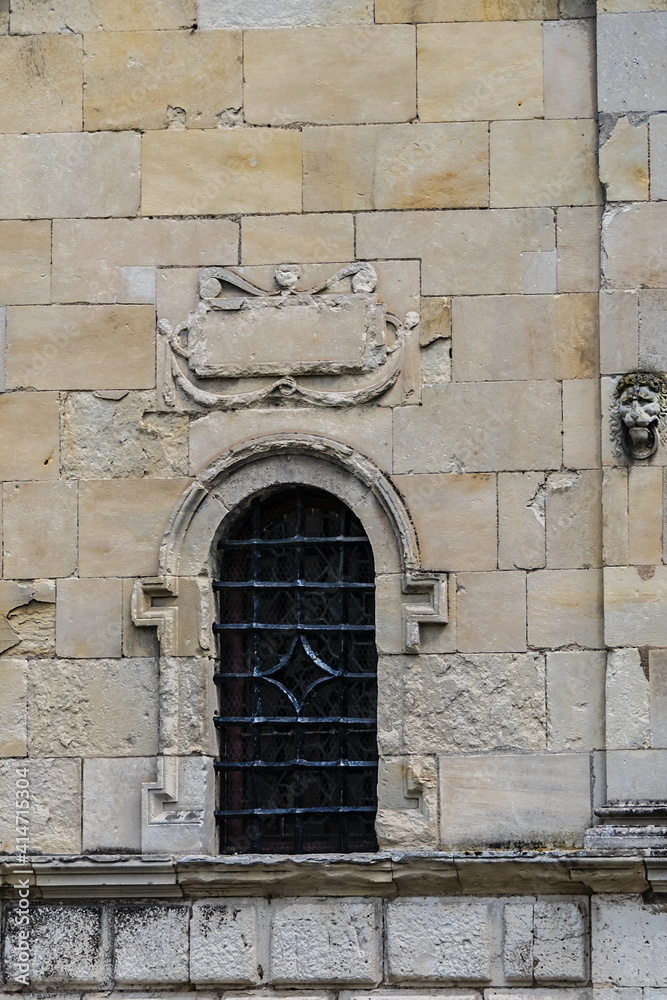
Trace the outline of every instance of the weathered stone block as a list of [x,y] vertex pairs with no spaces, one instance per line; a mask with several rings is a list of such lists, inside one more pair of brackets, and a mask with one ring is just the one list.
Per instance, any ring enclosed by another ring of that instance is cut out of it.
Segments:
[[534,909],[534,974],[537,982],[556,980],[563,981],[584,981],[588,979],[586,942],[588,917],[586,899],[582,898],[573,901],[537,899]]
[[55,582],[42,580],[31,582],[0,582],[0,652],[11,649],[12,656],[51,655],[55,654]]
[[[165,478],[188,475],[188,418],[181,415],[154,412],[156,403],[155,394],[150,391],[108,394],[68,393],[64,401],[62,421],[61,459],[63,476],[75,478],[123,478],[131,476]],[[106,397],[109,395],[121,395],[120,399]]]
[[58,394],[54,392],[37,393],[12,392],[0,394],[0,464],[3,478],[7,480],[51,480],[59,478],[58,459],[59,411]]
[[607,468],[603,472],[602,504],[603,520],[603,550],[604,566],[625,565],[628,561],[628,477],[626,469]]
[[5,483],[3,489],[4,543],[4,573],[7,578],[20,579],[67,577],[75,570],[77,558],[77,483],[58,481],[50,483],[31,482]]
[[643,669],[640,654],[637,649],[610,650],[607,657],[606,696],[606,745],[608,749],[630,749],[648,747],[650,743],[649,698],[649,681]]
[[28,38],[9,36],[0,39],[0,78],[11,82],[11,99],[4,100],[0,109],[0,133],[74,132],[81,129],[82,53],[82,39],[74,35],[55,35],[41,34]]
[[116,758],[95,758],[83,761],[83,851],[98,851],[136,852],[141,850],[142,805],[142,782],[154,781],[156,772],[155,757],[120,757]]
[[667,598],[667,566],[626,566],[610,567],[604,570],[605,580],[605,641],[610,647],[650,645],[662,647],[667,645],[667,621],[664,614],[665,602]]
[[422,259],[422,293],[427,296],[444,295],[500,295],[523,292],[524,252],[554,251],[555,247],[553,213],[547,209],[518,209],[520,210],[474,212],[469,211],[381,213],[377,212],[359,215],[357,221],[357,252],[361,259],[372,259],[383,256]]
[[331,214],[300,216],[295,215],[262,217],[252,216],[242,219],[242,263],[247,264],[279,264],[288,261],[310,262],[347,260],[354,258],[354,224],[352,215]]
[[242,53],[240,32],[218,32],[214,35],[188,31],[103,32],[91,34],[86,40],[84,68],[84,127],[90,131],[109,129],[162,129],[169,124],[170,115],[177,109],[185,115],[184,124],[191,128],[213,128],[224,109],[239,108],[243,104],[242,85]]
[[655,748],[667,748],[667,649],[649,650],[650,721],[651,737],[651,746]]
[[599,157],[600,171],[600,179],[606,190],[607,202],[648,200],[649,195],[648,126],[646,122],[633,124],[624,116],[617,121],[608,137],[600,149]]
[[377,22],[419,22],[494,21],[553,18],[558,17],[558,0],[490,0],[375,0],[375,16]]
[[601,523],[601,471],[592,470],[575,473],[552,473],[547,480],[546,505],[547,540],[547,567],[555,569],[588,569],[601,566],[602,562],[601,544],[602,540]]
[[50,297],[51,250],[51,227],[49,221],[0,221],[0,299],[4,304],[48,302]]
[[431,980],[453,981],[466,980],[489,981],[491,977],[492,925],[492,904],[490,900],[417,899],[393,900],[386,905],[388,977],[390,981]]
[[661,906],[647,906],[640,896],[601,894],[592,897],[591,905],[592,925],[592,976],[595,983],[615,985],[623,987],[646,986],[656,987],[662,985],[667,977],[667,950],[664,945],[667,938],[667,914]]
[[301,212],[301,134],[292,130],[258,129],[172,130],[144,134],[142,141],[142,197],[141,210],[143,215],[200,215],[240,213]]
[[663,501],[663,470],[658,467],[631,467],[628,473],[628,501],[629,505],[628,536],[629,562],[636,565],[654,565],[662,563]]
[[546,686],[548,745],[550,751],[576,750],[580,751],[601,750],[605,748],[604,724],[605,708],[605,684],[606,654],[602,651],[589,651],[570,650],[547,653]]
[[[23,135],[5,135],[0,137],[0,217],[8,219],[105,216],[132,216],[137,214],[139,203],[139,173],[140,135],[129,133],[74,133]],[[71,183],[75,175],[77,183]]]
[[[30,907],[30,985],[36,989],[60,986],[96,987],[103,984],[109,973],[101,907],[75,905],[49,906],[32,903]],[[13,906],[8,912],[8,924],[5,947],[5,973],[11,981],[18,973],[17,909]]]
[[[28,681],[28,707],[29,753],[56,757],[77,755],[106,757],[110,754],[148,756],[157,753],[157,665],[154,660],[144,658],[133,660],[34,660],[30,662]],[[128,690],[132,690],[132,699],[127,698]]]
[[115,911],[114,926],[114,978],[119,986],[142,985],[152,986],[177,984],[188,980],[188,938],[189,906],[180,905],[121,906]]
[[597,292],[600,284],[600,232],[601,206],[583,206],[581,207],[558,207],[557,212],[557,292]]
[[457,647],[462,652],[520,652],[526,650],[526,578],[523,572],[457,573]]
[[667,11],[642,13],[599,14],[597,24],[598,66],[598,99],[600,111],[616,112],[637,111],[664,111],[667,105]]
[[596,159],[597,130],[595,121],[586,119],[564,120],[535,120],[496,122],[491,125],[490,163],[491,206],[495,208],[504,207],[552,205],[598,205],[601,200]]
[[667,309],[667,292],[663,289],[642,289],[639,293],[639,334],[638,357],[639,367],[645,370],[660,371],[667,369],[667,345],[665,335],[665,313]]
[[[394,418],[394,468],[397,473],[510,471],[517,469],[528,470],[561,467],[560,385],[552,381],[506,382],[458,383],[424,386],[422,408],[408,407],[397,411]],[[435,436],[432,432],[434,426],[448,428],[445,436]],[[466,413],[466,421],[461,421],[461,413]]]
[[600,357],[601,373],[606,374],[623,373],[638,367],[638,292],[633,290],[600,290]]
[[466,569],[473,570],[490,570],[496,568],[496,490],[495,477],[487,474],[420,475],[395,477],[395,483],[405,498],[414,521],[424,558],[424,568],[451,571]]
[[132,479],[90,480],[81,482],[79,512],[79,536],[80,572],[82,576],[151,576],[157,573],[158,551],[169,515],[174,505],[189,484],[189,480],[179,479],[164,480]]
[[43,32],[88,32],[100,30],[110,31],[149,30],[193,27],[196,20],[196,0],[128,0],[120,5],[114,0],[96,0],[93,6],[89,0],[52,0],[47,9],[31,0],[12,0],[12,32],[20,34],[31,34]]
[[609,801],[639,801],[664,802],[667,797],[667,749],[645,749],[643,750],[608,750],[606,767],[607,779],[607,796]]
[[601,461],[599,428],[601,417],[599,383],[597,379],[562,380],[563,398],[563,465],[570,469],[599,469]]
[[438,786],[437,763],[433,758],[411,756],[399,758],[384,758],[380,760],[378,780],[378,810],[375,827],[380,850],[390,850],[403,847],[408,850],[423,849],[438,850]]
[[[124,278],[128,266],[186,266],[199,267],[236,264],[238,259],[239,225],[226,219],[117,219],[81,219],[55,220],[53,225],[53,299],[58,302],[123,302],[136,300]],[[193,284],[196,291],[196,278]]]
[[533,653],[518,655],[507,654],[423,655],[419,657],[386,657],[382,659],[380,688],[392,708],[387,715],[387,731],[391,733],[394,744],[405,753],[429,753],[506,748],[540,750],[546,747],[543,656]]
[[532,982],[534,963],[533,953],[534,939],[534,899],[509,901],[504,908],[504,934],[503,965],[506,978],[511,981]]
[[299,29],[289,28],[248,32],[244,39],[244,106],[247,121],[256,124],[281,125],[296,122],[335,124],[410,121],[416,114],[416,97],[414,29],[404,26],[358,26]]
[[543,115],[543,76],[542,29],[540,24],[525,21],[496,24],[475,23],[420,26],[418,30],[418,60],[419,116],[421,121],[459,121],[528,118]]
[[594,649],[603,647],[602,590],[602,573],[595,569],[564,569],[560,570],[539,570],[528,576],[528,641],[531,646],[547,648],[575,645]]
[[325,211],[483,207],[488,205],[488,137],[486,124],[469,122],[458,124],[417,124],[368,126],[362,129],[352,127],[310,128],[304,129],[304,210],[309,211]]
[[200,30],[219,29],[234,27],[253,28],[265,28],[287,26],[301,27],[308,26],[373,23],[373,4],[370,0],[319,0],[261,0],[250,7],[242,0],[198,0],[198,26]]
[[653,115],[649,122],[651,158],[650,167],[650,186],[651,200],[662,200],[667,199],[667,114]]
[[[81,849],[81,804],[80,773],[81,765],[79,759],[49,759],[31,758],[29,762],[25,758],[0,761],[0,800],[6,804],[14,801],[16,786],[16,768],[20,767],[22,772],[27,765],[30,784],[30,849],[43,854],[78,854]],[[5,808],[0,815],[0,850],[5,853],[14,852],[16,845],[16,826],[14,813]]]
[[524,847],[530,844],[580,845],[591,817],[589,759],[587,754],[521,755],[496,754],[479,756],[440,757],[441,803],[441,848],[446,850],[474,845],[502,846],[510,844]]
[[542,568],[545,564],[545,477],[543,473],[501,473],[498,477],[498,566],[501,570]]
[[197,985],[217,985],[221,983],[232,985],[255,985],[261,981],[258,965],[263,957],[260,951],[258,939],[258,907],[263,907],[262,903],[245,900],[227,899],[223,901],[200,900],[193,904],[190,930],[190,980]]
[[337,900],[333,901],[293,902],[276,903],[271,934],[271,980],[277,984],[338,983],[376,984],[382,979],[381,964],[380,918],[379,906],[375,901]]
[[79,658],[96,657],[121,657],[122,613],[122,582],[118,579],[108,578],[102,579],[74,578],[59,581],[57,587],[56,637],[56,652],[58,656]]
[[598,304],[596,294],[547,296],[539,295],[515,296],[511,295],[463,297],[454,300],[452,313],[453,347],[452,376],[458,381],[533,379],[591,378],[597,371],[598,339]]
[[604,274],[610,288],[667,287],[667,203],[656,203],[614,206],[607,210],[603,219],[602,230]]
[[544,117],[550,119],[593,118],[597,111],[595,65],[595,22],[576,21],[553,21],[544,24]]
[[24,660],[2,658],[0,662],[0,686],[3,691],[3,698],[0,704],[0,757],[23,757],[26,753],[27,697],[27,683],[26,664]]
[[144,305],[100,306],[16,306],[8,308],[7,341],[7,383],[9,387],[31,386],[38,389],[117,389],[148,388],[155,385],[155,350],[154,309]]

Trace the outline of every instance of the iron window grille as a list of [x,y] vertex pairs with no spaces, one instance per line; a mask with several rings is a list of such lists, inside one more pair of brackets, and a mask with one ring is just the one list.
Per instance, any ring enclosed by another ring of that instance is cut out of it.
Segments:
[[220,703],[215,722],[219,741],[217,818],[222,852],[281,853],[377,851],[374,823],[377,806],[377,660],[374,617],[374,564],[371,546],[360,522],[340,500],[320,490],[296,486],[255,498],[219,545],[219,578],[213,584],[217,597],[217,654],[215,678]]

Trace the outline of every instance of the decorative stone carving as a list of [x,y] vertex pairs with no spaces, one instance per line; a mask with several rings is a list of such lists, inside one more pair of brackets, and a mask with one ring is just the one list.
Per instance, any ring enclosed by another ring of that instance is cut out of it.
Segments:
[[619,379],[613,394],[612,413],[612,432],[614,448],[618,456],[625,454],[632,459],[641,460],[648,459],[657,452],[660,442],[660,435],[664,432],[667,425],[667,381],[663,375],[650,372],[634,372],[624,375]]
[[[200,272],[198,284],[199,301],[187,320],[173,328],[167,320],[160,320],[158,330],[165,342],[166,352],[162,393],[165,406],[173,409],[181,400],[208,409],[232,409],[282,401],[290,404],[340,407],[368,402],[390,389],[399,377],[404,359],[406,339],[419,322],[418,314],[410,311],[402,322],[374,294],[378,275],[369,263],[354,263],[339,270],[325,281],[307,289],[297,289],[302,269],[297,265],[281,265],[275,269],[275,290],[267,290],[228,268],[210,267]],[[342,390],[314,387],[311,377],[349,376]],[[262,379],[260,387],[236,392],[235,379]],[[331,290],[351,278],[351,292]],[[308,386],[296,380],[304,375],[310,378]]]

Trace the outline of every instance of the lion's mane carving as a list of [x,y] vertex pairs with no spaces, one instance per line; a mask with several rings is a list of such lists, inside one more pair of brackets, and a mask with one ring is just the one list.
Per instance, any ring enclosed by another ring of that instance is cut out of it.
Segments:
[[620,377],[613,392],[611,414],[612,423],[611,428],[613,446],[617,455],[639,460],[650,458],[658,449],[661,437],[667,430],[667,379],[660,373],[640,371],[626,374]]

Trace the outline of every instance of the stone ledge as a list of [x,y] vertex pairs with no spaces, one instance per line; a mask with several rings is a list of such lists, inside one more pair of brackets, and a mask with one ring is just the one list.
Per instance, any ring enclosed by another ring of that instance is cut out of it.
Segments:
[[[579,894],[592,892],[641,893],[651,888],[662,892],[667,884],[667,850],[583,851],[490,851],[475,853],[389,853],[349,855],[175,857],[113,855],[32,856],[31,895],[33,899],[126,898],[194,898],[210,896],[384,896],[537,893]],[[12,898],[16,859],[7,856],[0,864],[0,897]]]

